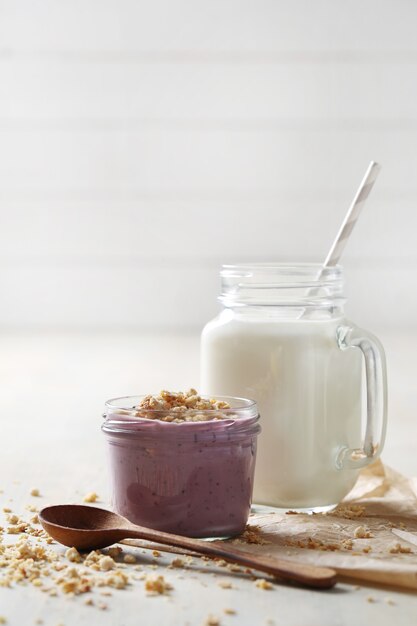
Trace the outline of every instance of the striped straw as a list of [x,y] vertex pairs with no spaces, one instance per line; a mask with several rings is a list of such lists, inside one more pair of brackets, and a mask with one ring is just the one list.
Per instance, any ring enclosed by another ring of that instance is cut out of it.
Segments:
[[336,265],[341,257],[342,253],[366,201],[372,189],[381,168],[378,163],[371,161],[364,177],[348,210],[344,220],[327,256],[325,261],[323,267],[327,267]]

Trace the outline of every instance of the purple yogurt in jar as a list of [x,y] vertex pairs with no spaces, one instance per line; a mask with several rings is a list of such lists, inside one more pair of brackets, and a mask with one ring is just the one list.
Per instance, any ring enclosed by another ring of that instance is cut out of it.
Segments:
[[136,524],[163,531],[194,537],[229,537],[243,532],[250,512],[256,456],[257,437],[260,431],[258,410],[255,401],[240,398],[222,397],[217,399],[228,403],[230,408],[221,410],[224,419],[212,419],[208,411],[198,411],[199,415],[208,413],[206,421],[169,422],[154,418],[159,412],[148,410],[149,418],[136,417],[136,408],[144,396],[131,396],[107,401],[102,428],[109,446],[113,509]]

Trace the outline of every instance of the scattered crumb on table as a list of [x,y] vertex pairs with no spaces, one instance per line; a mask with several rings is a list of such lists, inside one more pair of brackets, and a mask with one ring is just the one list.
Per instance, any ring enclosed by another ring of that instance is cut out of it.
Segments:
[[410,547],[406,547],[401,545],[400,543],[395,543],[397,544],[392,545],[389,551],[390,553],[395,554],[401,553],[404,554],[408,554],[412,553],[412,551]]
[[129,564],[135,564],[136,562],[136,557],[132,554],[128,554],[125,554],[123,558],[124,563]]
[[357,527],[354,531],[354,537],[357,538],[370,538],[374,537],[374,536],[369,529],[362,525]]
[[273,589],[273,586],[271,582],[261,578],[262,579],[257,579],[253,582],[255,582],[255,586],[261,589],[265,590],[269,590]]
[[99,559],[98,564],[100,570],[104,571],[108,571],[114,568],[115,564],[115,561],[109,556],[104,556]]
[[92,503],[96,502],[99,498],[98,494],[94,492],[89,492],[83,497],[83,501],[87,503]]
[[223,582],[222,580],[218,582],[218,586],[224,589],[232,589],[233,587],[232,583],[229,581],[224,580]]
[[154,595],[163,595],[169,592],[172,588],[171,584],[165,580],[164,576],[160,575],[156,576],[152,575],[147,575],[145,579],[145,589],[149,594]]

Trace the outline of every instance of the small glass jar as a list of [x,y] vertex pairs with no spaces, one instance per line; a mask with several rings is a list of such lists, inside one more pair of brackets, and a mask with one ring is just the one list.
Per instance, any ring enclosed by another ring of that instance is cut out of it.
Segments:
[[112,488],[112,501],[114,510],[134,523],[158,530],[194,537],[229,537],[243,532],[249,515],[252,495],[257,443],[257,436],[260,431],[258,410],[255,402],[241,398],[224,397],[216,399],[227,401],[231,408],[221,409],[224,419],[212,419],[212,410],[197,410],[199,414],[207,415],[207,421],[186,421],[178,423],[158,420],[158,410],[140,410],[144,418],[134,415],[143,396],[133,396],[109,400],[106,404],[102,429],[109,445]]
[[[387,395],[385,356],[381,344],[373,335],[355,326],[344,315],[343,273],[341,266],[324,268],[318,264],[264,264],[224,265],[221,272],[222,287],[220,300],[224,308],[203,330],[201,347],[202,367],[201,389],[203,393],[237,395],[255,398],[262,416],[262,434],[260,438],[254,490],[254,502],[282,507],[319,510],[334,507],[349,491],[356,480],[358,469],[373,461],[381,452],[385,439]],[[362,369],[366,374],[367,415],[364,438],[361,433],[362,403]]]

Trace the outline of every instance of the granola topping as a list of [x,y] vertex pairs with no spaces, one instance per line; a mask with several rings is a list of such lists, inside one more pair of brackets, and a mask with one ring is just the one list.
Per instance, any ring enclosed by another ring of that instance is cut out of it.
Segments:
[[228,416],[221,411],[230,409],[230,405],[227,402],[213,398],[209,399],[203,398],[199,395],[195,389],[192,388],[186,392],[173,392],[162,390],[158,396],[147,395],[142,400],[135,408],[135,417],[150,419],[155,419],[167,422],[195,422],[226,419]]

